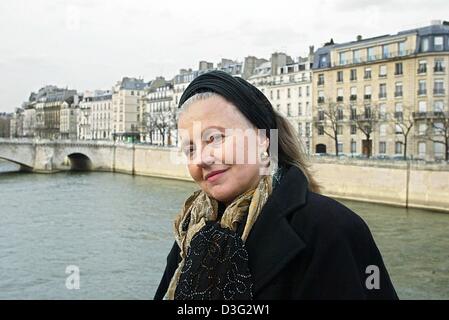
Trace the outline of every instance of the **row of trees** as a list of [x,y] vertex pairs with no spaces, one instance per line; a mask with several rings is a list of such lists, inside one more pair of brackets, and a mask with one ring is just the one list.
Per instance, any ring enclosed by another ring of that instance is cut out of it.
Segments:
[[372,154],[372,134],[378,130],[380,124],[385,123],[394,127],[396,135],[403,136],[398,142],[403,143],[403,158],[406,159],[407,155],[407,147],[413,127],[417,125],[418,121],[423,121],[428,126],[422,136],[431,141],[444,146],[445,160],[449,161],[449,112],[440,111],[420,113],[410,111],[415,108],[404,107],[403,111],[385,113],[380,110],[378,105],[368,105],[364,107],[362,114],[350,113],[350,117],[344,116],[343,108],[341,104],[330,101],[324,104],[320,104],[318,115],[314,122],[316,129],[332,139],[335,145],[335,155],[339,155],[338,147],[340,134],[339,133],[339,127],[345,124],[353,125],[362,132],[365,137],[363,144],[363,153],[369,158]]
[[[170,110],[166,110],[162,111],[149,113],[144,113],[143,116],[142,123],[143,131],[148,135],[150,140],[149,143],[153,145],[153,139],[154,133],[158,132],[160,135],[162,141],[162,145],[165,146],[166,136],[167,138],[167,144],[170,145],[172,144],[172,137],[171,132],[173,131],[177,132],[178,113]],[[175,145],[179,144],[178,143],[178,137],[176,133],[175,138]]]

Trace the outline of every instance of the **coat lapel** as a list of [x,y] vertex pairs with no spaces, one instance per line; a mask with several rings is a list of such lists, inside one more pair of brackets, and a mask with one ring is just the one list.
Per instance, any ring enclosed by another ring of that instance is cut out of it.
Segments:
[[306,199],[308,184],[306,178],[300,169],[292,166],[288,170],[278,186],[276,187],[264,206],[247,239],[246,244],[249,256],[249,265],[254,281],[254,294],[261,290],[265,285],[279,273],[286,264],[305,248],[305,243],[295,231],[291,227],[287,218],[289,214],[306,203]]

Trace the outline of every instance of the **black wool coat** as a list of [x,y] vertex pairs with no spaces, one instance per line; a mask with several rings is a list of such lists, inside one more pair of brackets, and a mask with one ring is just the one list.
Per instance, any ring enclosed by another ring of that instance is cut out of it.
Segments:
[[[249,257],[249,267],[254,283],[253,291],[255,299],[398,299],[397,295],[378,249],[367,225],[359,216],[337,201],[325,196],[309,191],[307,180],[302,171],[295,167],[290,167],[265,204],[249,235],[245,244]],[[176,241],[167,258],[167,265],[154,299],[163,299],[180,259],[178,246]]]

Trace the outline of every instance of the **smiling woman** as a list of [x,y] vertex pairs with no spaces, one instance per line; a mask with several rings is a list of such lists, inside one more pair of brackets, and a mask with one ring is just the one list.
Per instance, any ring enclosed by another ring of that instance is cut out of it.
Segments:
[[301,143],[289,122],[274,110],[267,98],[256,88],[244,80],[219,71],[212,71],[199,76],[184,91],[179,104],[181,111],[178,125],[189,172],[199,187],[185,202],[174,223],[175,242],[167,260],[167,266],[154,299],[218,299],[222,300],[245,299],[397,299],[396,294],[381,256],[367,226],[359,216],[338,202],[319,194],[319,188],[308,169]]

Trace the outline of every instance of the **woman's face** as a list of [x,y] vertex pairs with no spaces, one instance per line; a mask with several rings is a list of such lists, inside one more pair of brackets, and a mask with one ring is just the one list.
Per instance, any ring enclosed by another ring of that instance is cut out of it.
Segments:
[[259,137],[255,128],[235,106],[220,96],[215,96],[196,101],[189,105],[185,111],[181,113],[178,124],[182,145],[182,151],[186,154],[188,161],[188,169],[195,182],[210,196],[227,205],[238,196],[251,188],[256,187],[260,179],[260,169],[267,165],[260,160],[260,153],[268,149],[268,140],[264,135]]

